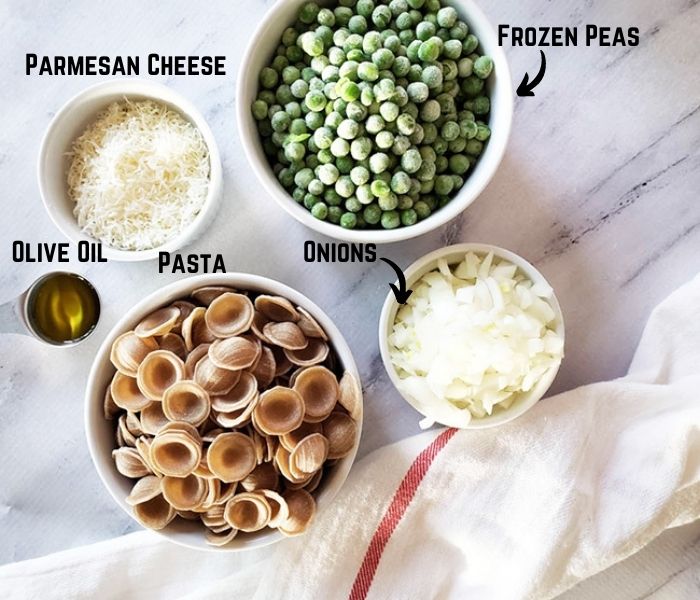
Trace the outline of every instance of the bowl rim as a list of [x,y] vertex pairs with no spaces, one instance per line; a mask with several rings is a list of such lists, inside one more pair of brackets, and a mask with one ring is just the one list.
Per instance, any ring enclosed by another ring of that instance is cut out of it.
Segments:
[[[116,470],[110,457],[104,467],[97,458],[104,454],[99,432],[93,424],[93,419],[104,420],[103,409],[104,389],[99,371],[110,362],[109,356],[112,344],[118,335],[135,325],[138,320],[169,300],[162,300],[174,294],[185,295],[198,287],[209,285],[228,285],[241,290],[259,290],[284,296],[307,310],[321,323],[345,370],[350,372],[360,384],[360,413],[358,423],[358,433],[352,452],[338,461],[339,468],[333,472],[333,478],[323,490],[323,496],[317,499],[317,514],[329,507],[347,479],[355,460],[361,439],[364,414],[364,403],[360,376],[353,354],[343,335],[330,317],[303,293],[279,281],[266,277],[248,273],[233,272],[221,274],[206,274],[183,278],[154,291],[139,301],[124,313],[105,336],[92,361],[85,390],[83,415],[85,435],[91,460],[104,487],[112,498],[130,518],[142,528],[146,529],[133,515],[122,494],[110,483],[108,474],[121,476]],[[181,546],[203,551],[222,552],[238,552],[262,548],[286,539],[278,530],[265,531],[266,537],[259,539],[248,539],[244,545],[238,537],[224,547],[211,546],[203,542],[198,546],[166,529],[154,532],[168,540]]]
[[[493,253],[495,257],[502,258],[517,266],[532,281],[545,283],[551,286],[539,270],[523,257],[502,247],[483,243],[472,242],[455,244],[437,249],[417,259],[404,272],[408,288],[427,272],[437,268],[438,259],[451,255],[472,252],[479,254]],[[457,428],[468,429],[484,429],[504,424],[522,415],[543,398],[551,386],[560,368],[562,359],[557,364],[551,367],[538,381],[533,389],[522,402],[514,404],[501,412],[481,418],[473,417],[466,426]],[[388,332],[393,323],[398,304],[391,290],[387,295],[381,310],[378,328],[380,353],[384,367],[397,393],[418,412],[426,418],[449,427],[457,427],[449,423],[444,423],[425,413],[419,405],[400,391],[399,386],[400,379],[390,359],[388,340]],[[548,301],[555,313],[555,330],[565,344],[565,324],[561,307],[553,287],[552,296]]]
[[[183,95],[162,83],[136,77],[126,77],[119,79],[111,79],[93,84],[81,90],[69,98],[52,117],[42,136],[38,152],[36,171],[39,190],[43,205],[51,220],[60,232],[74,244],[84,240],[100,243],[98,239],[83,233],[78,234],[65,226],[53,205],[69,201],[67,194],[53,202],[48,187],[46,174],[48,161],[58,159],[48,155],[48,145],[58,129],[63,119],[76,110],[90,97],[105,97],[118,93],[126,98],[137,96],[149,98],[170,106],[200,131],[209,151],[210,173],[208,188],[202,209],[192,222],[174,237],[158,247],[145,250],[121,250],[102,243],[102,255],[109,260],[124,262],[134,262],[156,259],[159,252],[173,252],[192,242],[198,230],[209,222],[218,208],[223,186],[223,173],[220,153],[214,136],[203,115],[195,105]],[[111,101],[105,103],[105,108]]]
[[272,174],[272,170],[266,160],[258,160],[255,154],[255,147],[260,144],[250,110],[245,99],[249,93],[245,75],[249,69],[253,56],[259,52],[258,40],[265,39],[265,31],[278,20],[279,14],[289,2],[285,0],[277,0],[268,10],[257,27],[247,46],[239,67],[236,92],[237,104],[236,108],[237,126],[247,160],[264,190],[290,215],[307,227],[331,238],[356,243],[390,243],[418,237],[444,225],[466,210],[480,195],[495,175],[505,154],[512,126],[514,105],[512,82],[506,54],[502,47],[498,45],[496,33],[490,21],[473,0],[447,0],[448,4],[456,6],[465,16],[465,20],[479,22],[481,47],[484,38],[488,40],[488,53],[494,59],[496,76],[493,85],[498,87],[502,101],[497,115],[491,118],[499,121],[497,133],[493,133],[485,150],[491,155],[490,171],[478,170],[484,163],[482,154],[474,171],[449,203],[414,225],[394,229],[354,230],[314,218],[309,211],[298,205]]

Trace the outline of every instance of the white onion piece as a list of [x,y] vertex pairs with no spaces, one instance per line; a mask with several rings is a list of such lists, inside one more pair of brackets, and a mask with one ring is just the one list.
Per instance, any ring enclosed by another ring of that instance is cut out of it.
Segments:
[[481,257],[470,251],[458,265],[449,265],[443,260],[438,261],[438,269],[425,274],[413,287],[408,303],[398,310],[389,340],[390,358],[401,379],[400,390],[416,404],[427,417],[420,426],[430,426],[432,421],[445,422],[455,426],[466,426],[472,417],[486,417],[499,408],[508,408],[520,394],[530,391],[547,372],[558,365],[563,356],[563,340],[554,330],[555,312],[550,303],[554,291],[546,283],[534,283],[510,262],[494,258],[493,252]]

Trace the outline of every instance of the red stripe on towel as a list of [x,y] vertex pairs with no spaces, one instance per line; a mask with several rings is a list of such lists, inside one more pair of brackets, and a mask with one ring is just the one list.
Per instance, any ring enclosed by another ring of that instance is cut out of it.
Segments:
[[360,568],[354,581],[349,600],[365,600],[373,580],[383,552],[390,538],[411,502],[419,486],[434,460],[439,453],[456,432],[456,429],[451,428],[444,431],[435,438],[432,443],[423,450],[414,461],[404,477],[371,540]]

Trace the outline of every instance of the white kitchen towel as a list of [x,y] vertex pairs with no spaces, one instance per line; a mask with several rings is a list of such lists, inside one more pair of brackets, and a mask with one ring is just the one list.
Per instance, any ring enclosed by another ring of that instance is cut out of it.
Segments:
[[339,496],[306,535],[249,555],[201,553],[174,546],[149,531],[0,568],[0,598],[244,598],[403,599],[458,598],[499,599],[550,598],[640,549],[666,529],[700,518],[700,275],[664,301],[651,316],[627,376],[614,381],[589,385],[544,400],[522,417],[500,428],[480,431],[433,430],[376,451],[356,465]]

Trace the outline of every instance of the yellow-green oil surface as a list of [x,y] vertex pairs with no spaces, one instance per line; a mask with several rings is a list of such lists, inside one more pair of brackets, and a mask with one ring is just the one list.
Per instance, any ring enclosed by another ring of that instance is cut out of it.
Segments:
[[73,341],[85,336],[96,326],[99,316],[99,299],[93,287],[80,276],[67,273],[57,273],[40,282],[31,295],[28,311],[30,326],[42,337],[48,341],[59,344]]

